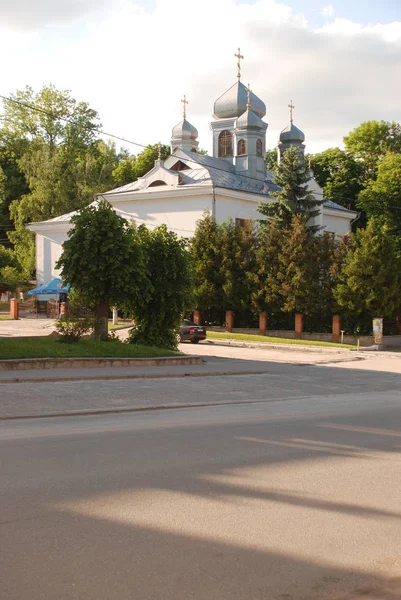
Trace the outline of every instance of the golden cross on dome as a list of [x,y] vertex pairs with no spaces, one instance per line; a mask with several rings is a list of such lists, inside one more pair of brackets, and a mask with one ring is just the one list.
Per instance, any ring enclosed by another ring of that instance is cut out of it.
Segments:
[[290,109],[290,122],[292,125],[293,121],[293,109],[296,107],[293,105],[293,101],[291,100],[289,105],[288,106]]
[[251,90],[250,85],[248,82],[248,87],[246,88],[247,94],[247,109],[250,110],[251,108]]
[[245,56],[241,55],[240,48],[238,48],[238,54],[233,55],[237,58],[238,58],[237,67],[238,67],[238,71],[237,76],[239,80],[241,76],[241,59],[244,59],[244,57]]
[[186,96],[184,93],[184,96],[182,100],[181,101],[183,104],[183,118],[186,119],[186,106],[189,102],[186,100]]

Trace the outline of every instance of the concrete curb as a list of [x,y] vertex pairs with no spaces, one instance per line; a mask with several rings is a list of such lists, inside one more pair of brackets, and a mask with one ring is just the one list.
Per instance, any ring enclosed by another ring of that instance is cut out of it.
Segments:
[[357,348],[353,349],[347,348],[324,346],[313,346],[298,344],[282,344],[267,342],[253,342],[238,340],[234,340],[215,338],[206,338],[205,343],[212,345],[241,347],[252,348],[256,348],[280,350],[298,351],[316,353],[328,352],[339,353],[353,353],[357,351]]
[[119,414],[139,412],[148,412],[162,410],[170,410],[211,407],[232,405],[251,404],[258,404],[276,402],[282,402],[287,400],[276,399],[274,400],[262,400],[240,401],[227,401],[204,403],[194,403],[161,405],[136,407],[132,407],[105,409],[90,409],[86,410],[67,411],[63,413],[49,413],[37,415],[12,416],[8,417],[0,417],[0,421],[11,421],[27,419],[31,420],[36,419],[61,418],[79,416],[98,416],[112,414]]
[[23,378],[15,377],[7,379],[1,379],[0,384],[29,383],[67,382],[76,381],[101,381],[139,379],[164,379],[192,377],[204,377],[258,375],[270,372],[266,368],[265,370],[243,371],[217,371],[186,373],[145,373],[129,374],[115,375],[93,376],[73,376],[57,378],[53,377]]
[[197,365],[203,364],[203,358],[196,356],[188,355],[186,356],[151,358],[50,358],[16,359],[0,360],[0,371],[28,370],[60,368],[90,368],[101,367],[105,368],[116,367],[137,367]]

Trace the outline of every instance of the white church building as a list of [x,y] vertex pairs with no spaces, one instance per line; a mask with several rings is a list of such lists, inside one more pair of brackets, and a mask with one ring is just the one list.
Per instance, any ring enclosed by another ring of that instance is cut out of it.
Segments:
[[[128,220],[151,227],[163,224],[180,236],[189,238],[194,234],[197,223],[208,210],[220,224],[231,218],[241,225],[242,220],[262,218],[257,209],[260,202],[274,202],[271,192],[278,189],[274,182],[274,175],[266,169],[265,161],[267,124],[263,119],[266,114],[266,105],[241,82],[239,73],[237,81],[214,102],[213,120],[210,125],[213,137],[213,156],[198,154],[198,130],[187,121],[185,97],[183,118],[172,130],[171,149],[172,153],[167,160],[157,160],[153,168],[144,176],[134,182],[98,195],[96,199],[107,199],[117,213]],[[29,229],[36,234],[36,264],[38,284],[46,282],[59,275],[55,265],[62,252],[62,246],[71,227],[70,220],[75,213],[69,213],[49,220],[30,224]],[[341,237],[348,233],[357,214],[331,201],[325,201],[320,207],[320,214],[313,220],[325,231]],[[278,144],[278,158],[291,146],[296,146],[303,154],[305,137],[302,131],[293,124],[291,107],[290,124],[281,132]],[[319,200],[323,198],[323,191],[311,174],[309,189]]]

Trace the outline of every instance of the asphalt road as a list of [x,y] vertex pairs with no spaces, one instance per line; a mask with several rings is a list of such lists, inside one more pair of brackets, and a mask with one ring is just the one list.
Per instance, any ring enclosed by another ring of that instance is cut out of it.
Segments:
[[[399,376],[380,374],[355,384],[353,371],[336,372],[336,396],[332,385],[324,392],[329,369],[321,367],[313,371],[314,382],[305,367],[296,368],[290,392],[285,398],[275,393],[269,400],[270,376],[197,379],[190,383],[209,396],[225,389],[255,395],[260,402],[129,414],[12,421],[0,423],[1,489],[1,512],[0,597],[6,600],[104,600],[125,599],[146,600],[287,600],[358,599],[393,600],[401,598],[401,399]],[[161,380],[153,381],[150,389],[161,395],[171,383]],[[180,397],[188,393],[185,379],[174,391]],[[121,382],[107,382],[109,394],[117,393]]]

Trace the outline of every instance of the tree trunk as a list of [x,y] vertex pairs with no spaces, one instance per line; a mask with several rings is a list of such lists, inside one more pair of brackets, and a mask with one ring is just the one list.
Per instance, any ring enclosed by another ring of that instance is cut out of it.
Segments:
[[99,339],[102,337],[108,337],[108,320],[109,304],[108,300],[103,301],[103,302],[96,306],[95,311],[96,325],[95,323],[94,338]]

